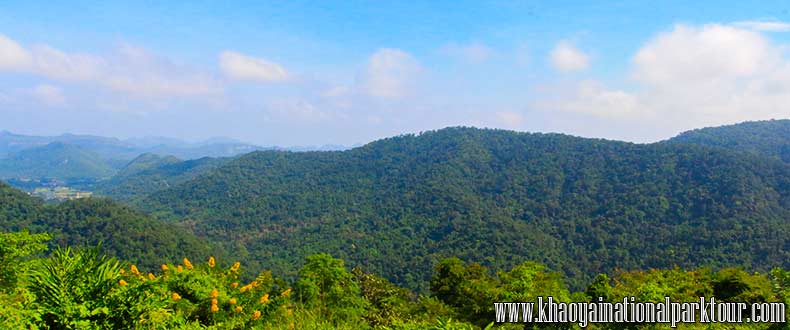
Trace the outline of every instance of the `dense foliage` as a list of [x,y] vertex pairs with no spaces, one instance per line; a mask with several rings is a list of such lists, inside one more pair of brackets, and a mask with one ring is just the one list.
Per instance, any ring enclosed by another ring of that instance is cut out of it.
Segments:
[[161,156],[151,153],[145,153],[138,156],[129,162],[116,173],[115,177],[122,178],[131,176],[143,171],[163,166],[181,162],[181,160],[173,156]]
[[47,178],[70,179],[97,179],[108,178],[114,174],[115,170],[104,160],[97,155],[87,150],[68,144],[54,142],[44,146],[23,150],[0,159],[0,178]]
[[[688,302],[700,296],[714,296],[726,301],[790,302],[790,273],[779,268],[790,268],[790,163],[787,158],[790,120],[751,123],[692,131],[662,143],[636,144],[558,135],[457,128],[389,138],[344,152],[256,152],[234,159],[183,160],[144,154],[125,166],[121,173],[97,186],[101,194],[124,200],[152,214],[146,215],[109,199],[95,198],[48,204],[0,182],[0,231],[13,231],[0,234],[0,328],[173,328],[196,329],[299,328],[464,329],[492,327],[494,301],[534,301],[537,296],[551,296],[560,302],[587,301],[600,297],[610,302],[632,295],[643,301],[661,301],[665,295]],[[74,170],[68,145],[48,145],[60,161],[41,164]],[[623,325],[591,325],[595,329],[621,329]],[[569,325],[551,325],[555,330],[574,327]],[[193,264],[183,257],[209,261]],[[41,166],[40,171],[63,174]]]
[[83,199],[65,202],[58,205],[48,205],[39,200],[0,182],[0,230],[29,230],[33,232],[48,232],[54,237],[50,245],[71,246],[90,246],[102,244],[102,251],[111,256],[137,263],[145,268],[156,268],[161,262],[181,256],[184,250],[195,256],[207,257],[212,246],[190,234],[188,230],[158,221],[108,199]]
[[735,150],[739,150],[780,159],[786,162],[790,162],[790,119],[776,120],[752,122],[748,122],[732,125],[691,130],[669,140],[669,143],[695,144],[720,147]]
[[591,275],[617,268],[634,269],[710,266],[716,268],[736,265],[764,271],[776,266],[788,266],[790,233],[790,165],[774,158],[715,147],[676,143],[636,144],[551,134],[533,134],[466,128],[450,128],[381,140],[348,151],[295,153],[272,151],[250,153],[180,185],[156,192],[136,204],[160,218],[189,224],[199,236],[222,242],[255,269],[270,269],[294,279],[302,259],[314,253],[327,252],[422,293],[427,291],[432,265],[447,256],[481,261],[484,266],[500,269],[513,267],[525,257],[562,272],[577,289],[592,280]]
[[[640,302],[663,302],[665,296],[675,301],[695,301],[700,297],[714,297],[719,301],[759,303],[789,301],[790,272],[775,268],[769,276],[749,273],[737,268],[727,268],[715,272],[708,269],[682,270],[677,268],[658,270],[617,272],[611,281],[606,275],[599,275],[581,291],[569,291],[562,276],[535,262],[522,262],[510,269],[494,273],[477,263],[466,263],[456,258],[445,259],[436,264],[430,283],[431,295],[417,295],[358,268],[349,271],[342,260],[323,253],[309,256],[293,282],[285,281],[264,270],[255,276],[244,276],[245,269],[239,262],[225,263],[213,256],[199,263],[185,257],[176,263],[164,263],[158,271],[144,272],[135,265],[102,255],[95,249],[58,248],[47,258],[36,258],[35,254],[43,248],[47,236],[18,233],[0,233],[0,299],[0,327],[6,329],[435,329],[579,329],[575,323],[532,324],[528,323],[495,324],[494,302],[536,302],[539,297],[552,297],[558,302],[619,302],[624,297],[634,297]],[[739,325],[720,323],[716,324],[682,324],[680,328],[732,329],[780,329],[787,324],[756,323]],[[645,329],[668,328],[667,324],[590,323],[588,329]]]
[[97,184],[95,190],[97,194],[108,196],[121,201],[130,201],[163,189],[169,188],[188,181],[200,175],[208,172],[228,162],[230,158],[204,158],[182,161],[176,161],[171,157],[162,157],[146,154],[126,166],[119,174]]

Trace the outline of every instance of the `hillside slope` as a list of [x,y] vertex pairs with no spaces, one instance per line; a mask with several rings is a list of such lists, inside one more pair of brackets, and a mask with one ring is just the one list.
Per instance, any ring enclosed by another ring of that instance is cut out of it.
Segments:
[[589,280],[588,275],[620,268],[714,266],[736,265],[759,270],[787,264],[790,251],[790,167],[779,160],[704,146],[662,143],[643,145],[550,134],[532,134],[465,128],[448,129],[386,139],[344,152],[256,152],[240,157],[219,168],[180,185],[155,193],[137,204],[160,217],[193,225],[198,235],[229,244],[257,266],[292,274],[306,255],[326,251],[412,288],[423,289],[434,263],[442,257],[456,256],[497,268],[506,268],[529,258],[565,272],[576,284]]
[[170,260],[179,260],[186,256],[205,257],[211,253],[222,255],[221,251],[191,235],[187,230],[153,219],[122,205],[107,199],[83,199],[65,202],[58,205],[45,205],[40,199],[32,197],[1,182],[0,183],[0,231],[17,231],[25,229],[35,232],[46,232],[53,235],[53,244],[64,246],[94,246],[102,242],[103,251],[109,255],[137,263],[142,267],[150,269],[158,268],[161,263]]
[[122,178],[131,176],[143,171],[167,165],[178,163],[183,161],[173,156],[162,156],[151,153],[144,153],[135,158],[128,163],[116,173],[115,177]]
[[731,125],[698,129],[685,132],[667,141],[671,143],[677,143],[694,144],[721,147],[733,150],[739,150],[780,159],[790,164],[790,119],[776,120],[749,122]]
[[15,153],[4,159],[0,159],[0,179],[15,178],[26,178],[89,179],[100,179],[112,176],[116,171],[96,154],[73,145],[56,142],[42,146],[24,150]]
[[122,201],[130,201],[188,181],[200,175],[208,172],[228,162],[230,158],[204,158],[193,160],[174,162],[172,157],[163,157],[158,159],[158,163],[147,168],[141,168],[138,162],[131,163],[136,170],[123,171],[114,177],[96,184],[95,193]]

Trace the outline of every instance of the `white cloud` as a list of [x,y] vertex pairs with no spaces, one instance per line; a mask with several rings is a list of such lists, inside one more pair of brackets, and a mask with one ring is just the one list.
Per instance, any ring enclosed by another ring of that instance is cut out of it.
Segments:
[[644,128],[659,127],[666,132],[676,133],[683,130],[703,126],[710,126],[743,121],[790,117],[790,62],[782,54],[782,46],[773,43],[758,32],[720,24],[711,24],[700,26],[678,25],[649,39],[635,54],[632,61],[631,76],[637,84],[631,93],[593,81],[584,81],[571,86],[562,86],[554,96],[545,98],[536,104],[545,110],[556,110],[605,118],[616,118]]
[[15,41],[0,33],[0,70],[28,70],[32,62],[31,56],[27,50]]
[[103,76],[99,78],[101,84],[113,90],[148,98],[188,97],[217,95],[224,89],[216,78],[210,75],[173,62],[166,58],[158,56],[143,48],[131,45],[125,44],[119,47],[117,56],[111,68],[102,72]]
[[46,105],[55,106],[62,105],[66,103],[66,99],[61,89],[55,86],[46,84],[40,84],[34,88],[31,92],[32,95],[42,103]]
[[215,78],[207,74],[173,63],[167,59],[156,56],[145,49],[125,44],[120,46],[112,56],[104,56],[82,53],[68,53],[47,45],[37,45],[26,48],[10,38],[0,35],[0,71],[13,71],[24,72],[63,82],[76,82],[96,85],[110,90],[147,98],[164,98],[206,95],[215,95],[223,90]]
[[554,88],[552,97],[538,101],[535,105],[539,108],[574,113],[586,114],[606,118],[616,118],[632,116],[642,114],[645,109],[641,104],[637,96],[622,90],[610,89],[598,81],[590,80],[585,80],[569,85],[558,86]]
[[694,84],[754,76],[764,73],[767,68],[776,66],[781,59],[777,50],[773,48],[765,38],[756,32],[716,24],[699,27],[679,25],[672,30],[658,35],[641,48],[634,57],[634,74],[637,80],[651,84],[664,85],[670,83]]
[[93,80],[100,79],[102,72],[108,69],[105,61],[100,57],[88,54],[69,54],[45,45],[39,45],[32,47],[31,52],[33,56],[33,71],[39,74],[53,79],[70,80]]
[[288,80],[289,75],[287,71],[279,64],[262,59],[249,56],[233,51],[223,51],[219,57],[219,64],[220,68],[225,75],[233,79],[242,80],[260,81],[265,82]]
[[401,50],[384,48],[377,51],[370,57],[366,67],[360,79],[362,88],[367,94],[377,97],[388,98],[394,98],[401,97],[409,93],[412,89],[412,84],[422,69],[416,59],[409,54]]
[[589,57],[583,52],[567,41],[561,41],[555,46],[550,55],[550,59],[552,64],[555,69],[568,72],[571,71],[577,71],[586,69],[589,65]]
[[662,115],[688,122],[714,124],[737,121],[787,117],[790,113],[786,106],[790,100],[790,62],[782,56],[781,47],[774,44],[757,32],[716,24],[693,27],[678,25],[668,32],[660,34],[640,49],[634,58],[634,77],[648,87],[643,98],[655,107]]
[[444,46],[440,49],[441,52],[450,56],[455,57],[468,62],[477,63],[488,60],[494,53],[492,49],[481,43],[477,42],[473,42],[468,44],[461,44],[451,43]]
[[758,31],[773,32],[786,32],[790,31],[790,23],[778,21],[742,21],[733,23],[734,26]]
[[339,85],[337,86],[333,86],[320,92],[320,96],[326,101],[330,104],[336,107],[348,109],[352,107],[354,103],[354,91],[351,87],[343,85]]

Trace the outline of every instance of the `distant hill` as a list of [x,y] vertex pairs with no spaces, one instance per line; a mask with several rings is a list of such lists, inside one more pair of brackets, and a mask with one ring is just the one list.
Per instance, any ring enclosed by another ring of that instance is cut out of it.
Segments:
[[[198,177],[138,200],[135,204],[164,219],[189,223],[198,235],[248,253],[248,263],[291,275],[306,255],[326,251],[412,288],[422,289],[436,261],[450,255],[502,269],[530,258],[566,273],[576,284],[591,280],[585,276],[618,268],[683,267],[735,265],[760,270],[789,264],[790,231],[790,165],[772,157],[694,143],[636,144],[552,134],[532,134],[458,127],[385,139],[352,150],[335,152],[302,152],[262,151],[244,155]],[[786,132],[777,131],[764,138],[781,144]],[[759,136],[763,133],[746,132],[760,127],[743,126],[744,136]]]
[[0,179],[15,178],[60,178],[67,179],[82,178],[97,179],[108,178],[114,174],[115,170],[96,154],[77,146],[58,142],[54,142],[43,146],[27,149],[11,154],[6,158],[0,159]]
[[[137,170],[123,171],[110,179],[97,184],[94,191],[98,194],[122,201],[128,201],[145,196],[154,192],[181,184],[193,179],[199,175],[206,173],[228,162],[231,158],[203,158],[194,160],[178,161],[171,157],[147,156],[143,155],[141,160],[131,162],[128,166]],[[151,166],[141,166],[142,162]]]
[[[112,181],[116,182],[145,170],[176,163],[182,160],[197,160],[208,157],[217,158],[228,158],[260,150],[338,150],[346,147],[334,145],[328,145],[317,147],[299,147],[287,148],[258,146],[227,138],[217,137],[198,142],[188,142],[166,137],[152,137],[136,138],[124,140],[99,136],[67,134],[56,136],[32,136],[16,134],[6,131],[0,131],[0,179],[4,179],[17,187],[28,191],[55,182],[84,189],[95,190],[95,184],[117,174]],[[206,168],[198,165],[212,163],[203,160],[196,163],[187,163],[182,166],[190,177]],[[169,184],[180,181],[178,177],[171,180],[157,182]],[[180,170],[176,167],[165,170],[162,174]],[[105,192],[112,188],[104,185]],[[129,192],[135,194],[143,191]]]
[[678,143],[695,144],[727,148],[733,150],[740,150],[776,158],[790,163],[790,119],[778,120],[747,122],[739,124],[698,129],[683,133],[667,141],[671,143]]
[[138,155],[140,152],[130,145],[116,138],[111,138],[87,135],[64,134],[59,136],[35,136],[15,134],[7,131],[0,131],[0,158],[6,157],[11,154],[53,143],[58,143],[67,144],[91,151],[105,160],[118,159],[131,159]]
[[110,178],[117,174],[115,181],[128,177],[141,171],[179,162],[183,159],[189,160],[210,157],[231,157],[257,150],[273,149],[253,145],[226,138],[214,138],[199,142],[186,142],[171,138],[153,137],[124,140],[97,136],[66,134],[55,136],[36,136],[20,135],[5,131],[0,131],[0,178],[28,191],[42,186],[54,184],[59,185],[77,186],[81,189],[93,190],[96,183]]
[[222,254],[217,248],[197,238],[184,229],[152,219],[127,207],[107,199],[83,199],[65,202],[58,205],[48,205],[37,199],[0,182],[0,231],[15,231],[26,229],[35,232],[46,232],[54,235],[52,245],[93,246],[101,242],[103,250],[108,254],[137,264],[148,269],[156,269],[162,262],[182,259],[186,254],[203,257],[211,253]]
[[273,149],[269,147],[262,147],[226,138],[214,138],[199,142],[187,142],[172,138],[156,137],[139,138],[124,140],[99,136],[67,134],[56,136],[33,136],[16,134],[5,131],[0,131],[0,158],[6,157],[10,154],[56,142],[72,145],[94,153],[115,165],[122,166],[131,160],[144,153],[150,153],[162,155],[170,155],[183,159],[195,159],[205,157],[229,157],[257,150]]
[[145,153],[140,155],[125,165],[116,175],[116,177],[122,178],[131,176],[143,171],[167,165],[181,162],[181,160],[173,156],[162,156],[151,153]]

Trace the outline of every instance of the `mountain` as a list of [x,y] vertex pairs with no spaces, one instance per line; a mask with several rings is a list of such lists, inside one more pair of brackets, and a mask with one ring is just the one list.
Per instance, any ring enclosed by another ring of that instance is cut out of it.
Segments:
[[273,149],[245,143],[231,139],[218,137],[199,142],[187,142],[172,138],[160,137],[135,138],[124,140],[106,137],[87,135],[65,134],[57,136],[33,136],[16,134],[6,131],[0,131],[0,158],[7,157],[11,154],[57,142],[72,145],[94,153],[114,165],[122,166],[141,154],[148,153],[163,155],[170,155],[183,159],[195,159],[205,157],[230,157],[257,150]]
[[73,179],[77,178],[98,179],[111,177],[116,171],[96,154],[87,150],[73,145],[58,142],[54,142],[43,146],[23,150],[12,154],[5,158],[0,160],[0,179],[15,178],[52,178]]
[[[320,150],[343,150],[347,147],[335,145],[326,145],[314,147],[262,147],[223,137],[215,137],[199,142],[190,142],[164,137],[150,137],[134,138],[123,140],[115,138],[87,135],[64,134],[57,136],[33,136],[16,134],[6,131],[0,131],[0,177],[16,187],[30,191],[37,188],[64,185],[85,190],[95,190],[97,183],[104,183],[101,189],[115,197],[149,193],[156,190],[144,191],[137,189],[146,186],[163,186],[155,183],[131,182],[138,179],[131,179],[126,181],[135,186],[132,191],[122,192],[123,187],[116,188],[111,186],[141,171],[179,162],[182,158],[188,161],[201,159],[206,157],[219,158],[228,158],[260,150],[286,150],[297,151]],[[166,176],[173,172],[176,177],[171,180],[165,180],[151,173],[139,177],[140,180],[154,179],[168,186],[173,183],[181,182],[183,178],[189,178],[212,166],[201,166],[215,162],[202,160],[196,163],[187,163],[167,169],[160,173]],[[186,175],[182,177],[178,174],[179,168],[183,168]],[[117,176],[108,182],[105,180],[117,172]]]
[[162,156],[151,153],[145,153],[140,155],[125,165],[115,176],[122,178],[131,176],[143,171],[150,169],[181,162],[181,160],[173,156]]
[[[127,166],[136,170],[126,170],[108,180],[98,183],[95,188],[97,194],[109,197],[122,201],[128,201],[189,181],[200,175],[208,172],[228,162],[231,158],[203,158],[194,160],[178,161],[172,157],[163,157],[148,154],[138,157],[138,161],[133,161]],[[148,165],[142,167],[143,163]]]
[[3,130],[0,134],[0,158],[6,157],[11,154],[30,149],[44,146],[48,144],[55,143],[67,144],[79,147],[85,150],[89,150],[106,160],[115,159],[133,158],[140,153],[130,145],[118,139],[97,136],[85,135],[65,134],[58,136],[34,136],[15,134]]
[[683,133],[667,141],[671,143],[679,143],[704,145],[744,151],[775,158],[790,163],[790,119],[776,120],[749,122],[739,124],[698,129]]
[[53,244],[64,246],[94,246],[102,242],[103,251],[109,255],[134,262],[147,269],[157,268],[163,262],[180,259],[185,256],[185,250],[191,255],[205,257],[211,253],[222,254],[219,250],[194,236],[186,229],[158,221],[108,199],[96,199],[90,198],[64,202],[58,205],[46,205],[42,200],[30,196],[0,181],[0,231],[15,231],[26,229],[35,232],[45,232],[53,235]]
[[[152,137],[123,140],[98,136],[66,134],[55,136],[29,136],[0,131],[0,178],[17,187],[29,191],[42,187],[67,186],[83,190],[95,190],[97,184],[104,182],[105,188],[110,184],[106,181],[112,177],[112,182],[117,182],[141,171],[179,162],[183,159],[191,160],[207,157],[231,157],[257,150],[272,149],[253,145],[226,138],[213,138],[200,142],[186,142],[172,138]],[[183,164],[185,168],[205,168],[194,164]],[[185,170],[188,177],[200,171]],[[178,176],[171,182],[181,182]],[[211,162],[200,161],[199,164]]]
[[[788,265],[790,242],[790,166],[774,157],[690,143],[637,144],[552,134],[533,134],[457,127],[384,139],[348,151],[308,152],[259,151],[248,154],[195,178],[138,200],[135,204],[160,218],[189,224],[199,236],[221,243],[245,256],[252,267],[261,267],[292,275],[306,255],[325,251],[407,286],[422,291],[434,264],[443,257],[456,256],[502,270],[525,260],[535,260],[565,273],[575,285],[589,281],[590,275],[618,268],[629,269],[736,265],[758,270]],[[774,139],[782,143],[782,131]]]

